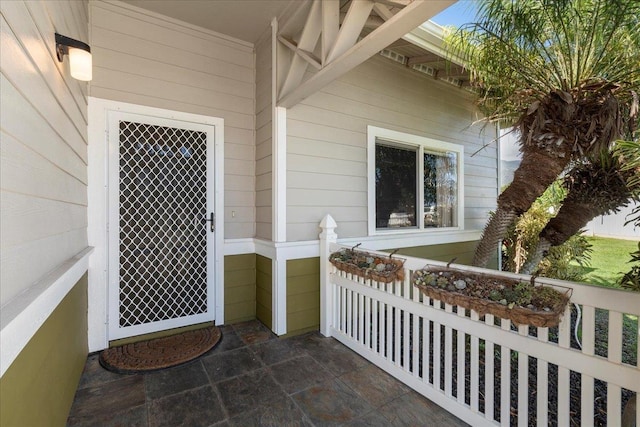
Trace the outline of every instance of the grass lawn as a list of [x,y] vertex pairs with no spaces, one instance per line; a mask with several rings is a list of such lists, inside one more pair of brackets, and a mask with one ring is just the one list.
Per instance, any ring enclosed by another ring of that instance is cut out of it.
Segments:
[[583,269],[585,273],[584,282],[609,287],[617,287],[616,281],[627,271],[631,268],[630,259],[630,253],[636,251],[638,247],[638,242],[631,240],[625,240],[595,237],[589,237],[588,240],[592,247],[590,266]]

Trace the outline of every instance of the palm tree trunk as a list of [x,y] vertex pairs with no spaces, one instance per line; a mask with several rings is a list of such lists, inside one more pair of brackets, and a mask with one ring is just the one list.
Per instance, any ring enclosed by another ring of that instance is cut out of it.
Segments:
[[473,260],[473,266],[486,267],[490,259],[496,255],[498,246],[507,233],[509,228],[519,216],[526,212],[537,198],[542,195],[549,185],[553,183],[568,164],[570,156],[560,157],[539,149],[523,145],[523,158],[521,164],[515,172],[513,181],[505,191],[498,197],[497,209],[486,225],[481,239],[476,249]]
[[532,274],[533,272],[552,246],[559,246],[581,230],[592,218],[606,213],[608,209],[578,200],[570,194],[567,198],[558,212],[557,216],[551,219],[541,232],[539,243],[521,270],[521,274]]

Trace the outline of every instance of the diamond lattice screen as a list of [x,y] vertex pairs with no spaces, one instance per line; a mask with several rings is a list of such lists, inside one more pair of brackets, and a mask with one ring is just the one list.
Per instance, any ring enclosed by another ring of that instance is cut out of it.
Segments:
[[120,221],[120,316],[119,323],[121,327],[131,326],[203,313],[207,311],[206,226],[201,222],[206,215],[206,133],[202,132],[131,122],[120,122],[120,179],[119,183]]

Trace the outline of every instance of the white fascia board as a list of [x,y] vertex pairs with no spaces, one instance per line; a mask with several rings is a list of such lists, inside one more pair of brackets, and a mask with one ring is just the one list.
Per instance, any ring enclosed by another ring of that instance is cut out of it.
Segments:
[[419,47],[444,58],[458,65],[464,66],[462,59],[447,52],[444,47],[444,40],[445,29],[441,26],[431,21],[427,21],[404,36],[403,39]]

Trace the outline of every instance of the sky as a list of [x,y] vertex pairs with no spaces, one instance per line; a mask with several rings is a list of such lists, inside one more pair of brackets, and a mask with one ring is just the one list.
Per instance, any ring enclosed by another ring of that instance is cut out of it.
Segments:
[[431,21],[432,21],[442,26],[454,26],[458,27],[464,24],[475,21],[476,5],[477,1],[473,0],[459,0],[451,6],[432,18]]

